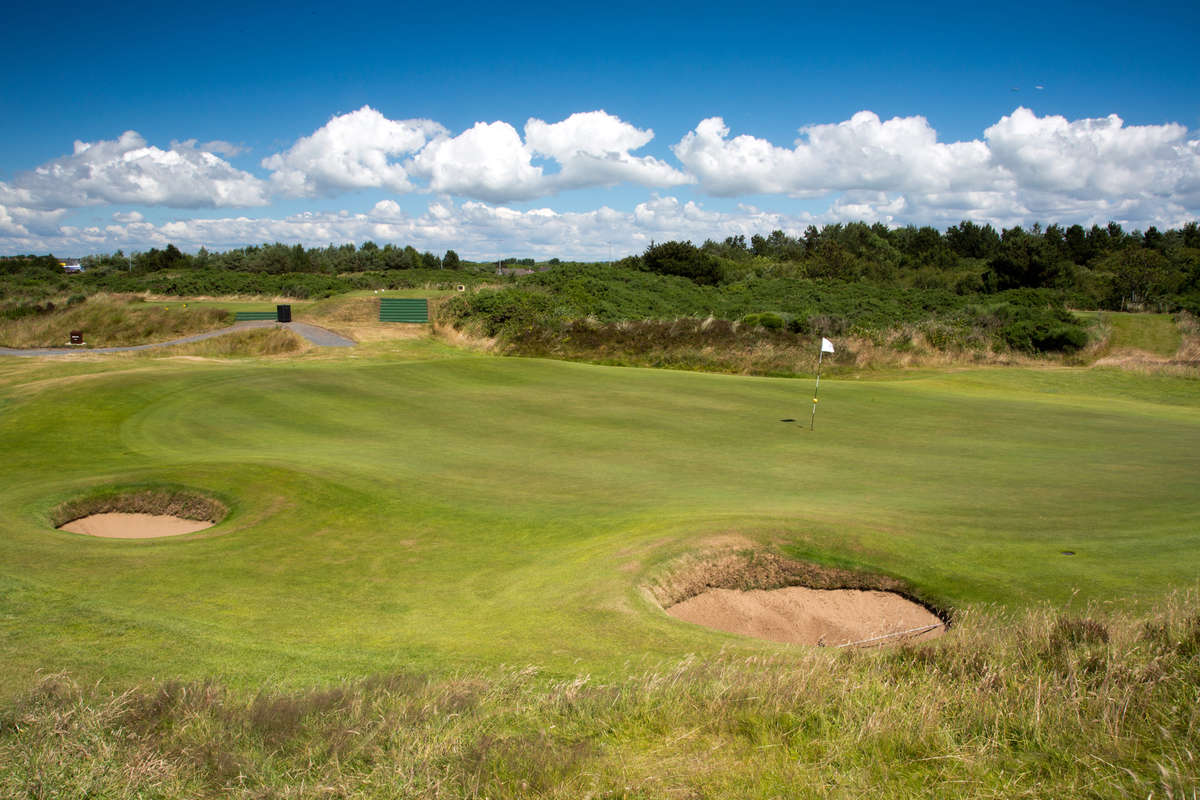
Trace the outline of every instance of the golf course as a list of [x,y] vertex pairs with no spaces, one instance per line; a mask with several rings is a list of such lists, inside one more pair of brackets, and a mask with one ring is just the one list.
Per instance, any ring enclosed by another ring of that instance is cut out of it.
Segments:
[[[1022,648],[1082,624],[1083,659],[1100,645],[1117,669],[1144,625],[1193,625],[1200,532],[1200,395],[1192,378],[1062,366],[853,372],[826,377],[813,419],[810,381],[628,368],[489,355],[423,335],[332,351],[230,359],[135,355],[5,360],[0,364],[0,435],[5,454],[0,493],[0,690],[9,705],[0,750],[35,769],[28,713],[40,703],[92,708],[123,692],[178,693],[214,683],[253,712],[266,691],[309,698],[317,686],[386,697],[361,681],[417,675],[425,693],[515,681],[537,709],[501,723],[476,708],[493,739],[562,711],[561,686],[591,682],[621,696],[648,691],[647,676],[705,666],[688,691],[748,691],[805,676],[806,693],[856,674],[858,688],[825,686],[831,709],[849,701],[836,692],[870,691],[879,713],[893,713],[903,689],[878,683],[900,653],[934,667],[910,681],[963,693],[939,657],[995,658],[1010,669]],[[711,630],[667,616],[653,592],[678,567],[716,553],[761,554],[886,579],[952,623],[939,642],[860,651],[790,645]],[[198,493],[228,509],[216,526],[181,536],[120,541],[55,530],[54,510],[80,498],[143,491]],[[627,719],[541,735],[570,742],[569,765],[551,764],[540,794],[573,797],[646,768],[610,759],[614,751],[649,758],[684,732]],[[760,790],[750,790],[749,761],[713,784],[691,768],[677,781],[725,796],[769,796],[788,775],[804,736],[760,715],[750,734],[713,712],[735,748],[771,745]],[[463,796],[522,795],[520,758],[474,761],[476,785],[458,783]],[[191,757],[171,778],[214,794],[251,786]],[[1058,775],[1072,788],[1095,778],[1091,764]],[[30,772],[7,770],[5,787],[29,786]],[[632,717],[648,716],[653,699],[633,697]],[[899,794],[922,768],[894,773]],[[1143,740],[1124,758],[1145,767]],[[242,747],[279,750],[252,733]],[[623,796],[672,794],[648,784]],[[1136,769],[1113,786],[1140,786]],[[995,791],[996,772],[979,784]],[[1159,748],[1185,745],[1160,736]]]

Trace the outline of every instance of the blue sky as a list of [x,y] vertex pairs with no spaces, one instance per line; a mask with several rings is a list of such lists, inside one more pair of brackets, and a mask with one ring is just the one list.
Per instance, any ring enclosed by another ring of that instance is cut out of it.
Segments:
[[463,4],[448,8],[391,4],[186,6],[133,3],[110,9],[50,2],[10,11],[0,69],[5,127],[0,142],[0,253],[43,252],[72,255],[175,244],[188,251],[280,240],[315,245],[373,238],[476,258],[516,255],[598,258],[641,251],[650,240],[719,238],[854,219],[944,227],[966,217],[999,225],[1121,221],[1129,227],[1173,226],[1200,215],[1200,60],[1193,40],[1200,14],[1194,4],[1039,4],[972,9],[963,4],[808,6],[798,4],[611,3],[601,6]]

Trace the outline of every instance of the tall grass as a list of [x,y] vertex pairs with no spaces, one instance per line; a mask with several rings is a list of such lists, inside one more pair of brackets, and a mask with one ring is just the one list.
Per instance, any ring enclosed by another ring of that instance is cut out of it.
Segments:
[[[818,364],[819,336],[711,318],[701,319],[648,320],[602,323],[594,319],[570,321],[556,327],[531,326],[504,335],[492,346],[511,355],[554,358],[618,366],[638,366],[734,374],[783,377],[814,374]],[[857,331],[837,336],[837,352],[822,361],[826,370],[871,369],[959,364],[1040,363],[1065,360],[1059,355],[1032,356],[1004,349],[997,350],[975,337],[951,337],[932,324],[899,326],[886,332]]]
[[133,345],[165,341],[195,333],[217,329],[233,323],[232,315],[221,309],[205,307],[183,309],[167,308],[123,295],[96,295],[83,302],[40,314],[13,319],[0,320],[0,346],[19,348],[44,347],[61,347],[69,343],[71,331],[80,330],[87,345],[95,347]]
[[226,358],[287,355],[297,353],[307,349],[307,343],[288,329],[277,327],[269,327],[244,330],[195,342],[175,345],[162,349],[144,352],[143,357],[181,356],[185,355],[209,358]]
[[750,658],[728,656],[652,664],[631,660],[624,678],[601,682],[584,675],[543,676],[535,666],[440,676],[400,673],[296,692],[236,692],[217,683],[152,682],[121,691],[78,686],[66,675],[50,675],[0,712],[0,795],[11,797],[366,797],[465,798],[698,797],[1191,797],[1200,780],[1200,705],[1200,602],[1192,594],[1172,596],[1152,610],[1044,609],[1013,617],[985,610],[965,614],[953,633],[936,642],[884,651],[793,649]]

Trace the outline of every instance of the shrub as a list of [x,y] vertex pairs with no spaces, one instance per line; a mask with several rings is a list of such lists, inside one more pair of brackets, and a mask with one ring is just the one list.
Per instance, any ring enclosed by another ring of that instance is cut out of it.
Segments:
[[765,328],[769,330],[783,330],[786,324],[784,317],[772,312],[764,312],[762,313],[748,314],[741,319],[742,323],[748,326],[757,326]]
[[700,284],[717,284],[723,276],[723,271],[719,262],[712,256],[696,247],[689,242],[670,241],[648,247],[642,257],[643,267],[649,271],[661,274],[685,277]]

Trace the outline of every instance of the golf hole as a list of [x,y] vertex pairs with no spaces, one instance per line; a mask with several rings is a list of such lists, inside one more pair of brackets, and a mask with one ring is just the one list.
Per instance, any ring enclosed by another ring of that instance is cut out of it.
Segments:
[[210,528],[223,520],[229,509],[219,500],[191,490],[163,489],[140,489],[120,490],[114,489],[94,493],[63,503],[51,511],[51,521],[57,530],[104,538],[137,539],[159,538],[183,535]]
[[728,633],[780,642],[829,647],[877,647],[937,638],[947,630],[947,617],[905,595],[897,580],[788,560],[775,554],[743,550],[684,560],[649,588],[667,614],[677,619]]

